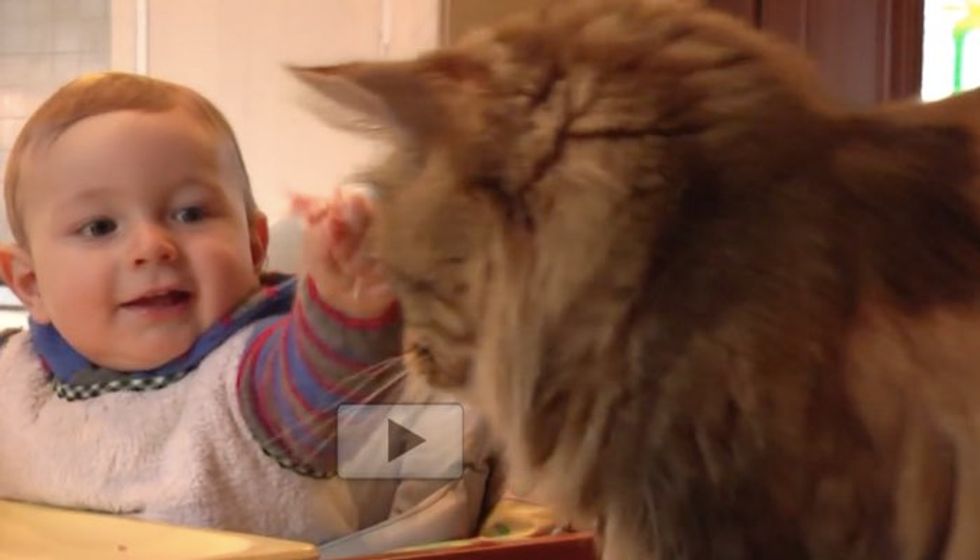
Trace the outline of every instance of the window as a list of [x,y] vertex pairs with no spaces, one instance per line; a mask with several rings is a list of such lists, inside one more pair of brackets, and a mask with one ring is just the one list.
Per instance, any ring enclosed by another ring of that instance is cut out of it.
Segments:
[[926,0],[924,19],[922,90],[923,101],[939,99],[960,91],[980,87],[980,0]]
[[[110,63],[110,0],[0,0],[0,178],[9,151],[25,120],[43,100],[62,84],[83,72],[107,69]],[[9,240],[5,219],[0,219],[3,224],[0,242]]]
[[[110,0],[0,0],[0,182],[7,156],[25,120],[44,99],[63,83],[84,72],[107,69],[110,64]],[[0,286],[0,328],[25,326],[26,313],[6,286]],[[3,208],[0,204],[0,242],[6,243],[11,240]]]

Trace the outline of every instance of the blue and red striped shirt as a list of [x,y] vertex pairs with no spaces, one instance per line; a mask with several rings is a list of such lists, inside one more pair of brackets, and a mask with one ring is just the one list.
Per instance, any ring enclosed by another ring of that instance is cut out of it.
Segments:
[[246,349],[240,364],[237,386],[242,413],[253,434],[265,452],[284,466],[307,476],[326,477],[336,473],[336,411],[341,404],[378,401],[398,388],[401,366],[399,362],[401,325],[397,306],[375,319],[355,319],[345,315],[321,299],[311,279],[305,277],[297,287],[292,309],[288,314],[271,317],[260,322]]

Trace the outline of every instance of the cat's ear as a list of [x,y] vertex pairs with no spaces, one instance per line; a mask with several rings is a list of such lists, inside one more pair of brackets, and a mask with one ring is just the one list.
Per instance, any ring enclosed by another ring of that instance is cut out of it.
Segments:
[[972,130],[974,135],[980,135],[980,88],[957,94],[943,101],[938,103],[938,111],[942,112],[949,122],[961,124]]
[[362,133],[404,133],[417,138],[432,135],[444,119],[443,111],[426,76],[413,62],[381,62],[377,63],[356,63],[318,67],[288,67],[292,74],[316,91],[316,99],[310,101],[312,111],[332,126]]
[[946,125],[965,127],[972,131],[974,135],[980,135],[980,88],[950,96],[941,100],[926,103],[906,102],[900,102],[884,107],[884,112],[897,121],[913,124]]

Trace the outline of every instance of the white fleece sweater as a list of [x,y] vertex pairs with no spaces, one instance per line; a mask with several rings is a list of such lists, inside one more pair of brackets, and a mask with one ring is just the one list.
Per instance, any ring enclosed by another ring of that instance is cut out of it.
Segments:
[[130,515],[134,517],[186,525],[214,527],[319,543],[332,540],[389,518],[397,481],[349,481],[337,478],[312,479],[283,468],[263,453],[240,416],[235,389],[237,367],[252,327],[242,329],[212,353],[188,377],[158,390],[143,392],[121,391],[78,402],[58,399],[25,331],[12,336],[0,351],[0,498],[19,500]]

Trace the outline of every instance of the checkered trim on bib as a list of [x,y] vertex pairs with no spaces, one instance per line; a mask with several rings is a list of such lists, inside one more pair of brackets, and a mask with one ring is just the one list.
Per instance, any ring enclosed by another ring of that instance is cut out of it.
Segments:
[[267,456],[276,461],[280,467],[294,472],[302,476],[318,479],[323,479],[336,476],[336,469],[326,470],[318,469],[302,464],[298,463],[286,456],[275,453],[264,446],[261,446],[262,452]]
[[261,288],[239,307],[204,331],[184,354],[152,370],[122,372],[109,369],[90,362],[67,342],[52,324],[39,324],[30,320],[31,341],[46,370],[50,372],[53,391],[57,397],[69,401],[76,401],[94,398],[105,394],[123,391],[141,392],[161,389],[182,379],[197,369],[201,361],[238,331],[256,321],[268,317],[286,314],[291,308],[295,293],[296,278],[279,275],[263,275]]
[[70,384],[61,382],[55,378],[53,381],[55,394],[60,398],[69,401],[83,400],[100,396],[104,394],[122,391],[129,391],[140,392],[160,389],[180,380],[193,370],[188,370],[177,374],[169,376],[163,375],[148,377],[116,378],[106,382],[87,384]]

